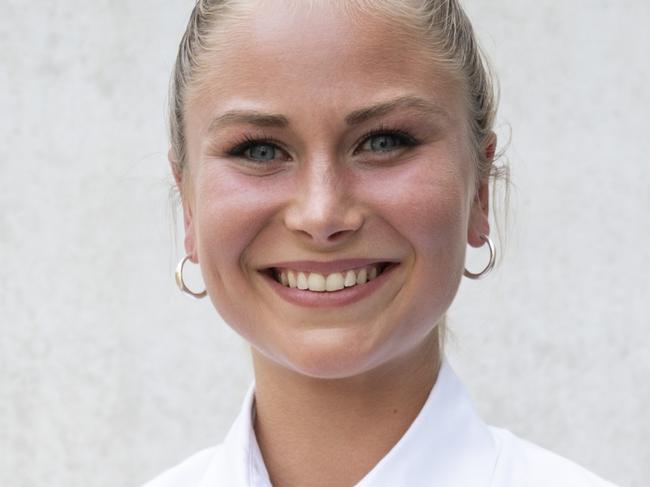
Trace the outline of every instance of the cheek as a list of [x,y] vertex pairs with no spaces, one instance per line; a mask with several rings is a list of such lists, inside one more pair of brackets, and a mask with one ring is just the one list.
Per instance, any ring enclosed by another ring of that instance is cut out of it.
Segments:
[[430,157],[413,163],[385,170],[380,178],[377,173],[363,181],[366,199],[373,202],[373,213],[384,220],[393,230],[402,245],[410,248],[411,259],[406,262],[404,286],[400,290],[400,297],[386,316],[387,321],[402,323],[400,327],[391,330],[390,338],[386,340],[386,352],[414,346],[430,333],[432,328],[449,308],[457,292],[461,280],[466,246],[466,229],[468,218],[467,187],[467,175],[462,171],[462,165]]
[[403,300],[409,308],[401,311],[412,316],[415,324],[429,323],[431,316],[441,316],[453,301],[461,279],[465,256],[468,215],[467,190],[467,178],[460,165],[430,160],[418,164],[414,164],[386,174],[385,179],[368,185],[368,190],[376,194],[377,213],[385,216],[388,222],[411,248],[413,260],[410,264],[410,278],[404,291],[408,298]]
[[468,214],[467,202],[466,177],[459,165],[428,160],[388,169],[379,177],[374,176],[363,182],[366,192],[370,193],[379,215],[384,215],[391,225],[419,251],[445,253],[464,245]]
[[[234,271],[235,266],[245,270],[242,260],[246,254],[246,250],[265,227],[272,224],[282,195],[261,178],[257,179],[228,171],[209,168],[203,170],[196,180],[195,213],[197,242],[199,259],[206,284],[216,290],[218,294],[228,293],[229,288],[236,289],[242,274]],[[224,285],[223,279],[227,273],[229,285]]]
[[245,262],[248,250],[259,234],[264,234],[266,226],[271,225],[276,214],[282,193],[272,190],[273,186],[264,182],[262,178],[258,180],[218,168],[210,167],[202,170],[195,180],[195,230],[200,268],[210,299],[224,321],[250,342],[255,342],[255,324],[263,314],[258,301],[244,298],[251,291],[248,273],[252,272]]

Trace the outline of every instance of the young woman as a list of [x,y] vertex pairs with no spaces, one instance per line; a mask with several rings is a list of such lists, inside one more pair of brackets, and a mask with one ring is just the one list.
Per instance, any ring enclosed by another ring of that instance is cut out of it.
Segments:
[[[495,250],[488,233],[489,181],[498,174],[493,162],[497,140],[492,130],[496,108],[491,79],[476,43],[470,23],[456,0],[200,0],[194,8],[179,50],[172,88],[170,163],[182,198],[186,254],[176,276],[181,289],[198,297],[209,296],[221,317],[251,345],[256,381],[223,444],[200,453],[149,483],[148,487],[326,486],[573,487],[610,485],[580,467],[497,428],[487,426],[477,417],[463,388],[443,355],[444,320],[462,279],[484,276],[494,263]],[[466,244],[489,249],[490,259],[484,270],[464,270]],[[207,290],[189,290],[183,280],[183,265],[199,264]]]

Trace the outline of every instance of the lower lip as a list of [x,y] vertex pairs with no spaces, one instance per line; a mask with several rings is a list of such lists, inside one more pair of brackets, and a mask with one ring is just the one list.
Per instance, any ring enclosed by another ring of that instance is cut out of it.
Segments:
[[398,266],[398,264],[392,264],[373,280],[334,292],[317,292],[287,287],[284,286],[269,275],[265,273],[261,273],[273,289],[280,297],[293,304],[305,307],[338,307],[348,305],[362,300],[375,292],[389,279],[393,272]]

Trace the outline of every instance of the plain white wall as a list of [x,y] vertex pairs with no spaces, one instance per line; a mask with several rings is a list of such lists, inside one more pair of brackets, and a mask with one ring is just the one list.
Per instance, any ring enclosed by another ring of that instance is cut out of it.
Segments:
[[[168,193],[170,182],[166,160],[165,102],[169,74],[192,1],[110,0],[1,1],[0,25],[0,467],[1,486],[109,487],[138,484],[197,450],[220,441],[237,410],[251,376],[246,346],[222,323],[208,302],[193,302],[176,291],[171,273],[182,253],[181,238],[175,242]],[[640,487],[650,485],[650,338],[647,305],[650,294],[650,180],[648,110],[650,103],[650,65],[648,61],[650,5],[646,0],[504,0],[493,2],[469,0],[465,3],[501,80],[502,100],[498,123],[501,140],[512,139],[508,152],[514,183],[506,254],[500,268],[484,281],[464,282],[448,317],[454,334],[448,350],[452,363],[465,382],[485,419],[566,456],[623,486]],[[485,253],[471,252],[472,269],[483,264]]]

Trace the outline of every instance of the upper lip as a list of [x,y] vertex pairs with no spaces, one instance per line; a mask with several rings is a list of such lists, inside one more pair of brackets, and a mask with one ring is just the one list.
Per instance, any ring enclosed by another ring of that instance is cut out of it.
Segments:
[[308,260],[298,261],[287,261],[274,263],[267,266],[263,269],[267,270],[272,268],[277,269],[287,269],[306,272],[314,272],[326,274],[345,271],[366,266],[373,264],[384,263],[397,263],[398,261],[394,259],[387,258],[381,259],[358,258],[356,259],[345,259],[325,262],[321,261],[312,261]]

